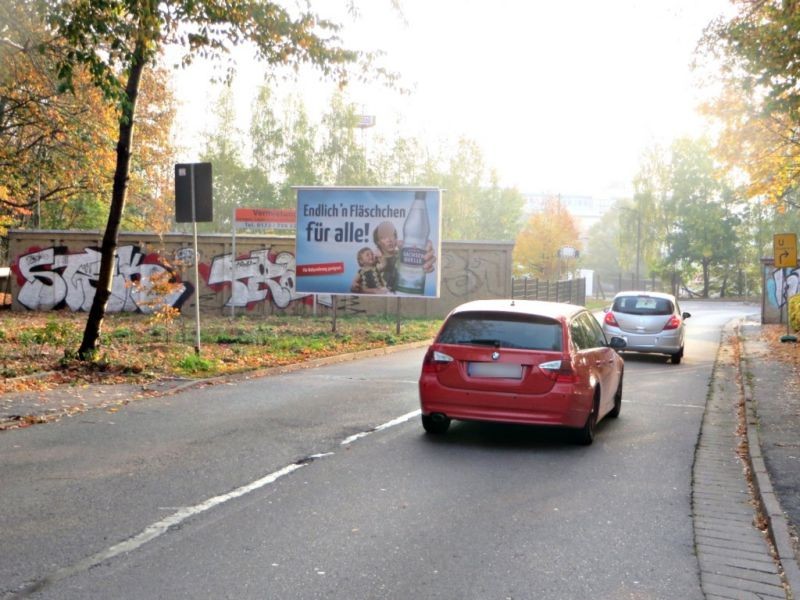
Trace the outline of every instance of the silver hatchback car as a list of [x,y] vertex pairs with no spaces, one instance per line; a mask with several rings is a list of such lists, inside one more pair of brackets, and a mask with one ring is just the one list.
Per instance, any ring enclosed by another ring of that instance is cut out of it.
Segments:
[[602,326],[607,337],[615,336],[623,338],[626,342],[626,351],[665,354],[670,356],[673,364],[679,364],[684,354],[684,321],[691,316],[689,312],[681,312],[677,299],[673,295],[662,293],[638,291],[626,291],[616,294],[611,307],[605,310]]

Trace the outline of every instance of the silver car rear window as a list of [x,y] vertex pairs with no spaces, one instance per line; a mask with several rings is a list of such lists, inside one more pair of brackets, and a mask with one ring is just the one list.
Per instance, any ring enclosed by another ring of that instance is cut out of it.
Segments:
[[560,351],[562,347],[562,328],[560,322],[545,317],[486,312],[456,313],[445,322],[437,340],[439,343],[470,345],[484,345],[501,348],[513,348],[535,350]]
[[673,313],[674,309],[673,303],[668,299],[649,297],[651,296],[627,296],[616,298],[612,307],[612,311],[622,313],[641,315],[669,315]]

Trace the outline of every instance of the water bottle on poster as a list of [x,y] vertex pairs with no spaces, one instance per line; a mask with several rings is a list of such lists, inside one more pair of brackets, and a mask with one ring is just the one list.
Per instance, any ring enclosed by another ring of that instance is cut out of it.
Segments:
[[429,239],[430,228],[426,202],[426,192],[416,192],[415,197],[403,226],[403,242],[397,272],[397,292],[407,294],[424,295],[426,275],[424,265]]

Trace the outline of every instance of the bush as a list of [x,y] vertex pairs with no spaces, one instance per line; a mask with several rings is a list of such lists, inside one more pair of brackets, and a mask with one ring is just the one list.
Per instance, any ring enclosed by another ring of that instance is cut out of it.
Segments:
[[194,353],[187,355],[178,361],[177,366],[183,371],[189,373],[207,372],[212,370],[214,367],[213,361],[204,358]]
[[800,331],[800,294],[796,294],[789,299],[788,306],[789,323],[793,331],[797,332]]

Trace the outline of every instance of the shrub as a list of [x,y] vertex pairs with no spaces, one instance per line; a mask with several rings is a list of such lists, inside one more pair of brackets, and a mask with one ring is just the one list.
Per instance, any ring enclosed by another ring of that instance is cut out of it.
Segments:
[[800,331],[800,294],[796,294],[789,299],[788,306],[789,323],[793,331]]
[[177,366],[182,370],[188,373],[208,372],[214,368],[214,362],[204,358],[194,353],[185,356],[177,362]]

